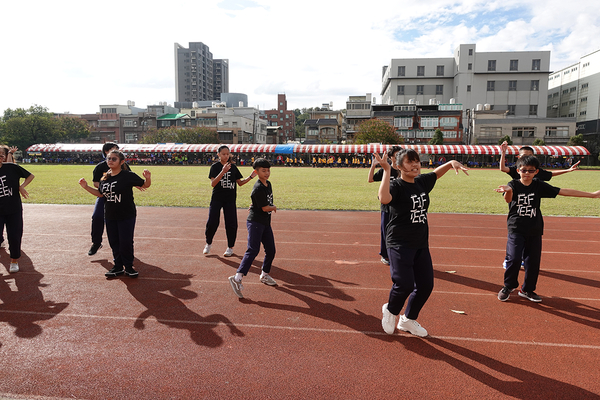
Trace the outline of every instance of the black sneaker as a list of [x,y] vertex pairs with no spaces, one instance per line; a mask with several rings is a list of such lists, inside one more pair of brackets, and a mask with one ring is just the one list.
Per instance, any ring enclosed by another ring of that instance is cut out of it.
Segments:
[[100,248],[102,248],[102,244],[92,244],[92,245],[89,251],[88,250],[88,255],[91,256],[95,255]]
[[504,286],[498,294],[498,299],[501,301],[505,301],[509,299],[510,293],[515,289],[510,289],[505,286]]
[[124,272],[123,268],[121,267],[113,267],[113,268],[105,273],[105,276],[108,277],[117,277],[118,275],[122,275]]
[[130,277],[135,278],[138,276],[138,272],[131,266],[127,266],[129,267],[125,267],[125,274]]
[[540,302],[542,301],[541,297],[534,292],[525,292],[521,290],[518,291],[519,296],[526,298],[533,302]]

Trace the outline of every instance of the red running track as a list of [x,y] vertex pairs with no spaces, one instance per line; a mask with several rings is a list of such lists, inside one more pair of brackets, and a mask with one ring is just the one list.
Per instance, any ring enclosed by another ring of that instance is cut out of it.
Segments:
[[8,274],[9,259],[5,250],[0,250],[0,398],[157,399],[336,399],[445,398],[588,399],[600,398],[598,363],[600,356],[600,218],[546,217],[542,270],[537,291],[544,299],[539,305],[514,295],[504,304],[495,297],[502,284],[506,230],[505,216],[430,214],[430,243],[435,269],[435,290],[418,319],[432,336],[422,339],[403,333],[387,336],[381,329],[381,305],[386,302],[391,283],[388,268],[379,262],[379,212],[278,211],[273,217],[277,251],[272,275],[279,285],[271,288],[258,282],[259,260],[244,281],[246,299],[238,300],[226,279],[235,272],[245,248],[245,210],[239,209],[240,228],[234,257],[222,258],[225,247],[224,228],[220,227],[210,255],[202,255],[207,209],[139,207],[136,235],[136,265],[141,277],[106,280],[103,274],[112,265],[108,243],[93,257],[87,255],[92,206],[26,205],[21,273]]

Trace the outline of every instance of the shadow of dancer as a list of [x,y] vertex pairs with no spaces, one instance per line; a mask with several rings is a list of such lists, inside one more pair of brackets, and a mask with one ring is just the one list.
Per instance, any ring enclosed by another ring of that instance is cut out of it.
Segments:
[[[33,338],[41,334],[43,329],[37,322],[51,319],[65,309],[70,303],[56,303],[52,301],[45,300],[41,288],[48,286],[41,282],[44,275],[34,269],[31,259],[23,252],[19,260],[20,272],[8,275],[3,272],[0,277],[0,322],[6,322],[15,328],[15,336],[22,338]],[[0,261],[7,271],[10,264],[10,258],[6,252],[0,250]],[[17,290],[13,290],[12,283]]]
[[[550,399],[557,398],[586,399],[600,399],[599,395],[582,388],[563,382],[508,364],[485,355],[438,338],[430,337],[426,339],[416,339],[410,338],[410,342],[403,338],[398,338],[407,350],[424,357],[444,362],[461,372],[504,395],[519,399]],[[461,389],[460,397],[466,398],[471,397],[487,397],[479,393],[467,393],[464,386]],[[485,368],[479,368],[477,364],[510,378],[506,379],[500,378],[485,371]],[[446,397],[453,398],[452,394],[448,393]]]
[[[192,341],[198,345],[214,348],[223,345],[223,339],[214,330],[219,323],[225,324],[233,336],[244,336],[243,332],[238,329],[228,318],[221,314],[214,314],[203,317],[189,309],[182,301],[196,298],[198,294],[186,288],[191,285],[190,279],[193,275],[169,272],[155,266],[143,262],[136,258],[135,263],[143,273],[143,277],[137,279],[123,278],[116,278],[123,281],[131,295],[146,308],[137,318],[134,324],[135,328],[141,330],[145,329],[145,321],[152,316],[160,323],[175,329],[188,330]],[[106,260],[97,260],[108,271],[113,266]]]

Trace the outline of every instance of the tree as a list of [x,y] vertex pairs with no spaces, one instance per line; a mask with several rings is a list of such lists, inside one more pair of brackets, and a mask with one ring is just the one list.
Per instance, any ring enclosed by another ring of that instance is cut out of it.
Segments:
[[85,120],[75,117],[68,116],[59,118],[60,124],[61,136],[63,137],[62,141],[75,142],[79,142],[81,139],[89,137],[90,132],[90,128],[89,123]]
[[150,129],[138,142],[143,144],[164,143],[176,143],[199,144],[219,144],[218,136],[216,132],[205,127],[182,128],[174,127],[167,127],[169,128],[157,129]]
[[505,135],[505,136],[500,139],[499,138],[498,144],[500,145],[505,141],[509,144],[507,145],[511,145],[514,143],[509,135]]
[[378,143],[385,144],[400,144],[404,142],[404,138],[396,132],[396,129],[386,122],[381,120],[371,119],[363,122],[359,125],[357,133],[355,136],[355,143],[358,144]]
[[545,146],[545,143],[543,139],[539,138],[537,138],[537,140],[536,138],[532,144],[534,146]]
[[437,130],[436,128],[433,138],[429,141],[429,145],[443,145],[444,138],[443,137],[443,132],[438,128]]
[[24,150],[33,144],[44,143],[55,143],[60,140],[63,135],[60,121],[56,118],[44,107],[36,105],[31,107],[27,110],[21,109],[12,110],[8,109],[4,112],[1,141],[10,146],[16,146],[20,149]]
[[571,136],[567,144],[569,146],[582,146],[584,145],[584,141],[583,134],[579,134],[577,135]]
[[303,110],[297,109],[294,110],[295,118],[295,129],[296,137],[301,137],[299,138],[305,137],[305,130],[304,123],[306,120],[310,118],[309,110],[305,108],[301,109]]

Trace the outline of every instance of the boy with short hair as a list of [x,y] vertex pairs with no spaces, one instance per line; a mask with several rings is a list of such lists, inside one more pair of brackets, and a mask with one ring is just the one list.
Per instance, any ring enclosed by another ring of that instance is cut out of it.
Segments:
[[243,298],[242,289],[243,291],[242,280],[243,276],[247,275],[252,263],[260,251],[260,244],[262,243],[264,247],[265,256],[263,261],[262,270],[260,277],[260,281],[267,285],[273,286],[277,284],[269,274],[276,251],[273,233],[271,225],[271,213],[276,212],[277,208],[273,204],[273,195],[271,183],[267,180],[270,176],[270,165],[269,161],[263,158],[259,158],[253,164],[254,173],[259,177],[252,190],[251,195],[252,202],[249,210],[249,214],[247,219],[248,241],[247,249],[244,255],[235,275],[228,278],[233,291],[239,298]]
[[503,193],[505,201],[509,204],[509,211],[507,219],[508,230],[506,268],[504,275],[504,285],[498,294],[498,300],[507,301],[511,292],[518,287],[518,277],[521,261],[524,261],[525,275],[524,282],[519,291],[519,296],[526,298],[534,302],[539,302],[543,300],[535,293],[539,272],[542,248],[543,220],[540,208],[541,198],[554,198],[558,195],[578,197],[600,198],[600,190],[592,193],[584,192],[572,189],[554,187],[538,179],[534,179],[539,172],[539,160],[534,156],[526,156],[518,159],[516,166],[520,179],[516,179],[495,189],[498,193]]

